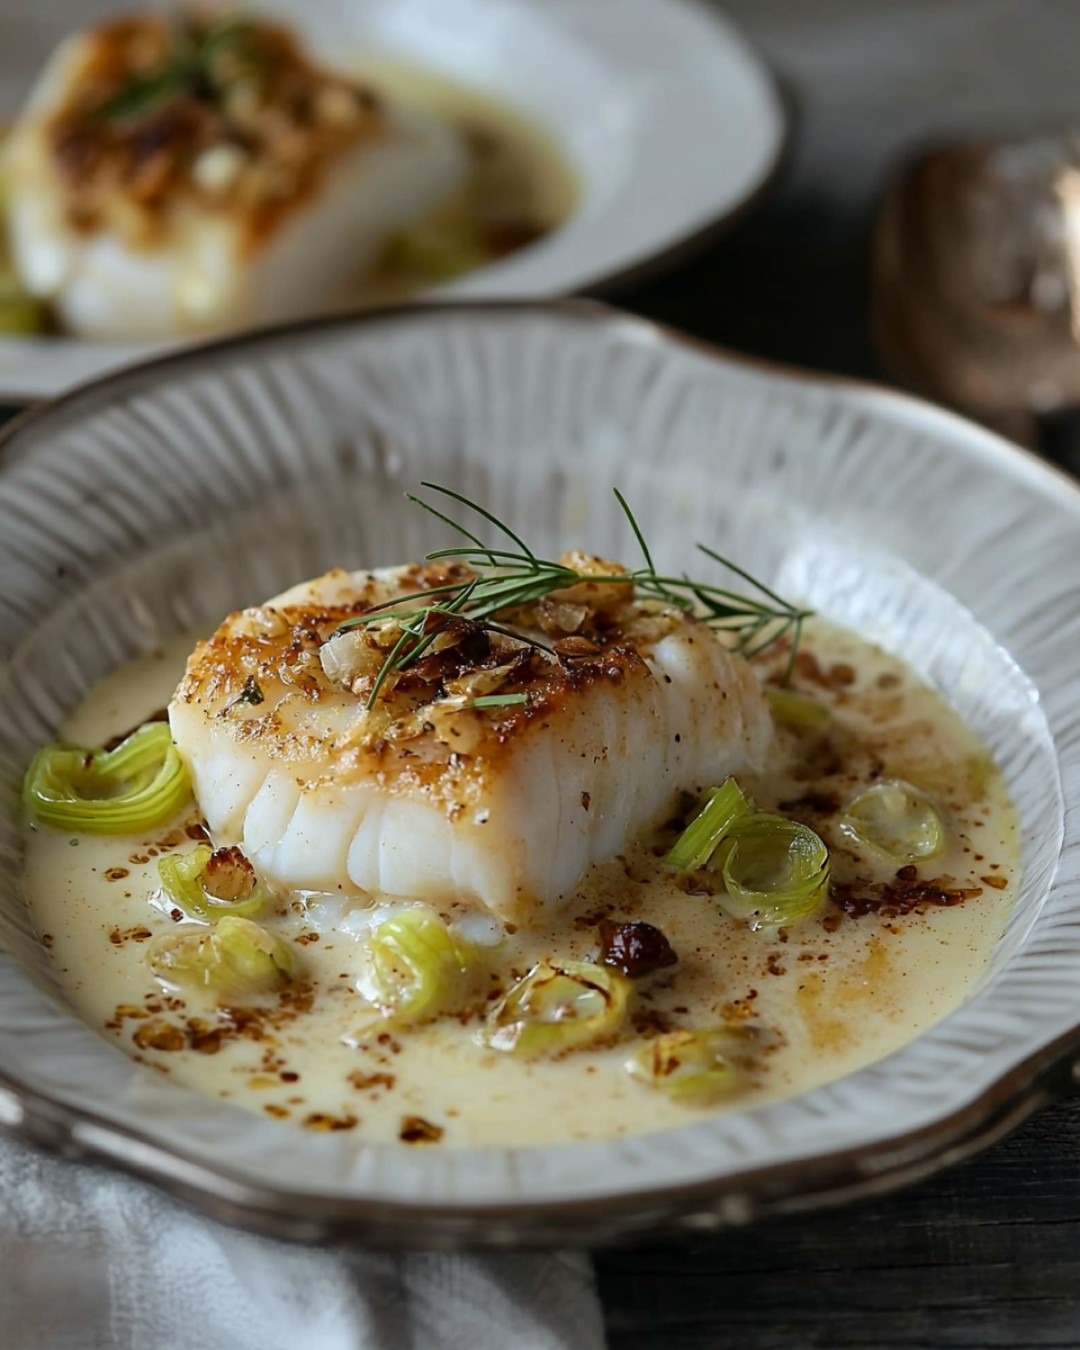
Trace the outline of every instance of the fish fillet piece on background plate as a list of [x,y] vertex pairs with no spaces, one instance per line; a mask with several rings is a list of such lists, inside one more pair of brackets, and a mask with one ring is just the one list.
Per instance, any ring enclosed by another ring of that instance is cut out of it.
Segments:
[[34,297],[50,303],[64,331],[88,339],[147,339],[192,336],[317,312],[341,303],[396,231],[438,209],[465,185],[468,153],[459,132],[432,116],[396,107],[350,79],[313,66],[289,32],[266,23],[228,18],[175,20],[144,14],[68,38],[49,60],[10,136],[6,158],[11,248],[21,282]]
[[[426,564],[371,572],[334,571],[230,617],[194,651],[169,710],[174,737],[192,772],[197,799],[217,845],[240,844],[266,882],[290,890],[483,906],[503,923],[546,923],[570,897],[587,866],[613,857],[637,831],[664,818],[680,790],[702,789],[743,768],[761,766],[771,738],[771,719],[754,675],[705,625],[675,608],[636,599],[629,583],[585,583],[499,616],[500,633],[462,617],[440,618],[422,655],[404,670],[382,671],[401,631],[402,610],[389,611],[377,622],[340,628],[369,609],[431,586],[466,585],[474,574],[459,564]],[[510,633],[544,642],[545,651]]]

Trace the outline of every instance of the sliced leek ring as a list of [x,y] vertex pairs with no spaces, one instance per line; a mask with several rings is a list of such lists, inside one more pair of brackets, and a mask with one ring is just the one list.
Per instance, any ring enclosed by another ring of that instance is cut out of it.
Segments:
[[167,722],[145,723],[112,750],[53,745],[38,751],[28,768],[23,785],[23,804],[33,819],[52,828],[90,834],[124,834],[145,832],[169,821],[184,805],[191,795],[190,777],[174,744]]
[[556,1054],[592,1044],[615,1035],[623,1025],[634,990],[633,981],[613,969],[579,961],[541,961],[494,1006],[477,1038],[487,1048],[521,1055]]
[[731,917],[751,923],[755,927],[787,925],[812,913],[824,898],[829,874],[829,852],[819,836],[802,823],[764,812],[742,816],[730,830],[725,841],[721,873],[727,893],[718,898],[721,909]]
[[643,1043],[625,1063],[625,1070],[636,1080],[675,1099],[705,1100],[729,1093],[739,1086],[738,1056],[731,1053],[737,1036],[726,1027],[697,1030],[678,1030],[660,1035]]
[[201,844],[187,854],[170,854],[160,858],[157,865],[163,892],[167,899],[189,917],[208,922],[229,915],[250,919],[255,918],[265,907],[269,898],[264,887],[256,881],[245,896],[232,900],[224,900],[208,892],[205,884],[207,867],[214,853],[209,844]]
[[775,721],[795,731],[820,732],[829,726],[832,719],[829,708],[815,698],[787,689],[769,686],[764,691]]
[[680,873],[692,872],[705,865],[738,819],[750,812],[750,804],[735,779],[730,777],[719,787],[711,792],[704,807],[683,832],[663,860],[665,868]]
[[926,794],[909,783],[894,779],[876,783],[857,795],[848,805],[839,823],[839,830],[849,838],[893,862],[911,863],[934,857],[944,849],[947,835],[942,816]]
[[420,905],[390,916],[374,929],[368,943],[368,968],[361,983],[361,992],[366,996],[382,1021],[400,1025],[418,1023],[460,1008],[467,993],[479,954],[473,945],[452,932],[436,913]]
[[292,950],[285,942],[249,920],[231,915],[219,919],[209,931],[169,934],[157,939],[149,948],[147,962],[154,975],[165,984],[214,992],[224,999],[235,1000],[278,991],[292,979],[295,967]]

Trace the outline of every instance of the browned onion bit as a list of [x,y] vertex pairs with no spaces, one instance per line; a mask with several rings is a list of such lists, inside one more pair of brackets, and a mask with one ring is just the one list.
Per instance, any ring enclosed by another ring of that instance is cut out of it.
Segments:
[[677,963],[678,957],[663,933],[653,925],[643,922],[618,923],[605,919],[597,926],[601,948],[600,963],[613,967],[630,978],[639,978]]
[[602,650],[597,644],[582,636],[573,635],[555,640],[552,645],[553,649],[560,658],[569,659],[594,656],[600,654]]
[[399,1137],[403,1142],[411,1144],[427,1144],[440,1142],[444,1134],[444,1128],[418,1116],[406,1116],[402,1120],[399,1132]]
[[202,872],[202,884],[207,893],[217,900],[234,901],[246,899],[254,890],[256,878],[253,866],[238,846],[226,846],[213,851]]

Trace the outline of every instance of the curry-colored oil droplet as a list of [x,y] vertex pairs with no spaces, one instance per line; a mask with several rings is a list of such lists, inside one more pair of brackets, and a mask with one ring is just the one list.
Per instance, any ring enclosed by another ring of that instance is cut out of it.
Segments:
[[443,1136],[445,1129],[418,1116],[407,1116],[403,1118],[398,1137],[404,1142],[412,1144],[426,1144],[439,1142]]
[[352,1115],[336,1116],[328,1113],[318,1112],[311,1112],[303,1121],[304,1127],[317,1132],[324,1132],[346,1130],[354,1128],[359,1122],[358,1118]]
[[801,980],[796,996],[797,1008],[813,1047],[817,1051],[835,1053],[849,1049],[858,1035],[858,1026],[868,1014],[879,1017],[888,1015],[887,998],[892,959],[886,944],[876,937],[870,937],[864,957],[849,968],[809,973]]
[[359,1070],[355,1070],[349,1074],[347,1080],[352,1087],[358,1090],[365,1090],[382,1086],[388,1090],[395,1086],[396,1078],[393,1074],[381,1072],[366,1074]]
[[851,1036],[848,1020],[836,1010],[826,978],[822,974],[814,973],[809,975],[801,982],[796,994],[797,1011],[805,1026],[808,1038],[814,1050],[821,1053],[840,1052],[848,1046]]
[[138,1026],[133,1035],[133,1041],[139,1048],[173,1052],[181,1050],[186,1046],[186,1037],[182,1029],[175,1024],[164,1019],[153,1018],[144,1022]]

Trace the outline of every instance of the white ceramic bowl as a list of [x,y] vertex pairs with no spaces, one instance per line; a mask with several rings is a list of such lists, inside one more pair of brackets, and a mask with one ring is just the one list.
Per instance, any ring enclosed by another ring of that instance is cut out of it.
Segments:
[[[0,773],[6,786],[0,835],[0,1122],[56,1149],[113,1161],[224,1217],[309,1239],[340,1232],[399,1243],[608,1240],[660,1226],[699,1229],[896,1184],[962,1155],[1017,1120],[1068,1075],[1080,1025],[1080,823],[1063,806],[1080,798],[1080,492],[1062,477],[987,433],[921,403],[869,388],[757,368],[597,306],[565,304],[412,308],[252,335],[120,373],[30,415],[7,434],[0,479]],[[303,1131],[188,1092],[137,1065],[81,1024],[65,1005],[23,908],[15,792],[25,761],[94,680],[161,639],[335,564],[358,566],[421,553],[425,522],[402,502],[402,490],[426,476],[472,493],[544,547],[571,536],[615,555],[627,542],[609,491],[617,483],[636,506],[655,549],[677,568],[689,538],[708,537],[773,584],[902,653],[959,708],[995,753],[1022,817],[1024,873],[1016,910],[989,968],[966,1005],[886,1061],[800,1097],[646,1137],[520,1150],[407,1150]]]
[[[581,204],[564,226],[534,245],[438,289],[439,298],[542,297],[578,292],[637,273],[730,216],[760,190],[777,162],[785,132],[782,109],[769,75],[720,10],[689,0],[341,0],[245,0],[244,8],[276,15],[298,28],[328,62],[349,66],[350,54],[412,64],[485,92],[526,114],[561,146],[580,180]],[[43,397],[152,353],[151,347],[87,343],[60,338],[0,340],[0,397]],[[132,0],[67,0],[61,7],[37,6],[7,31],[0,53],[0,110],[11,117],[53,43],[72,28],[133,7]]]

